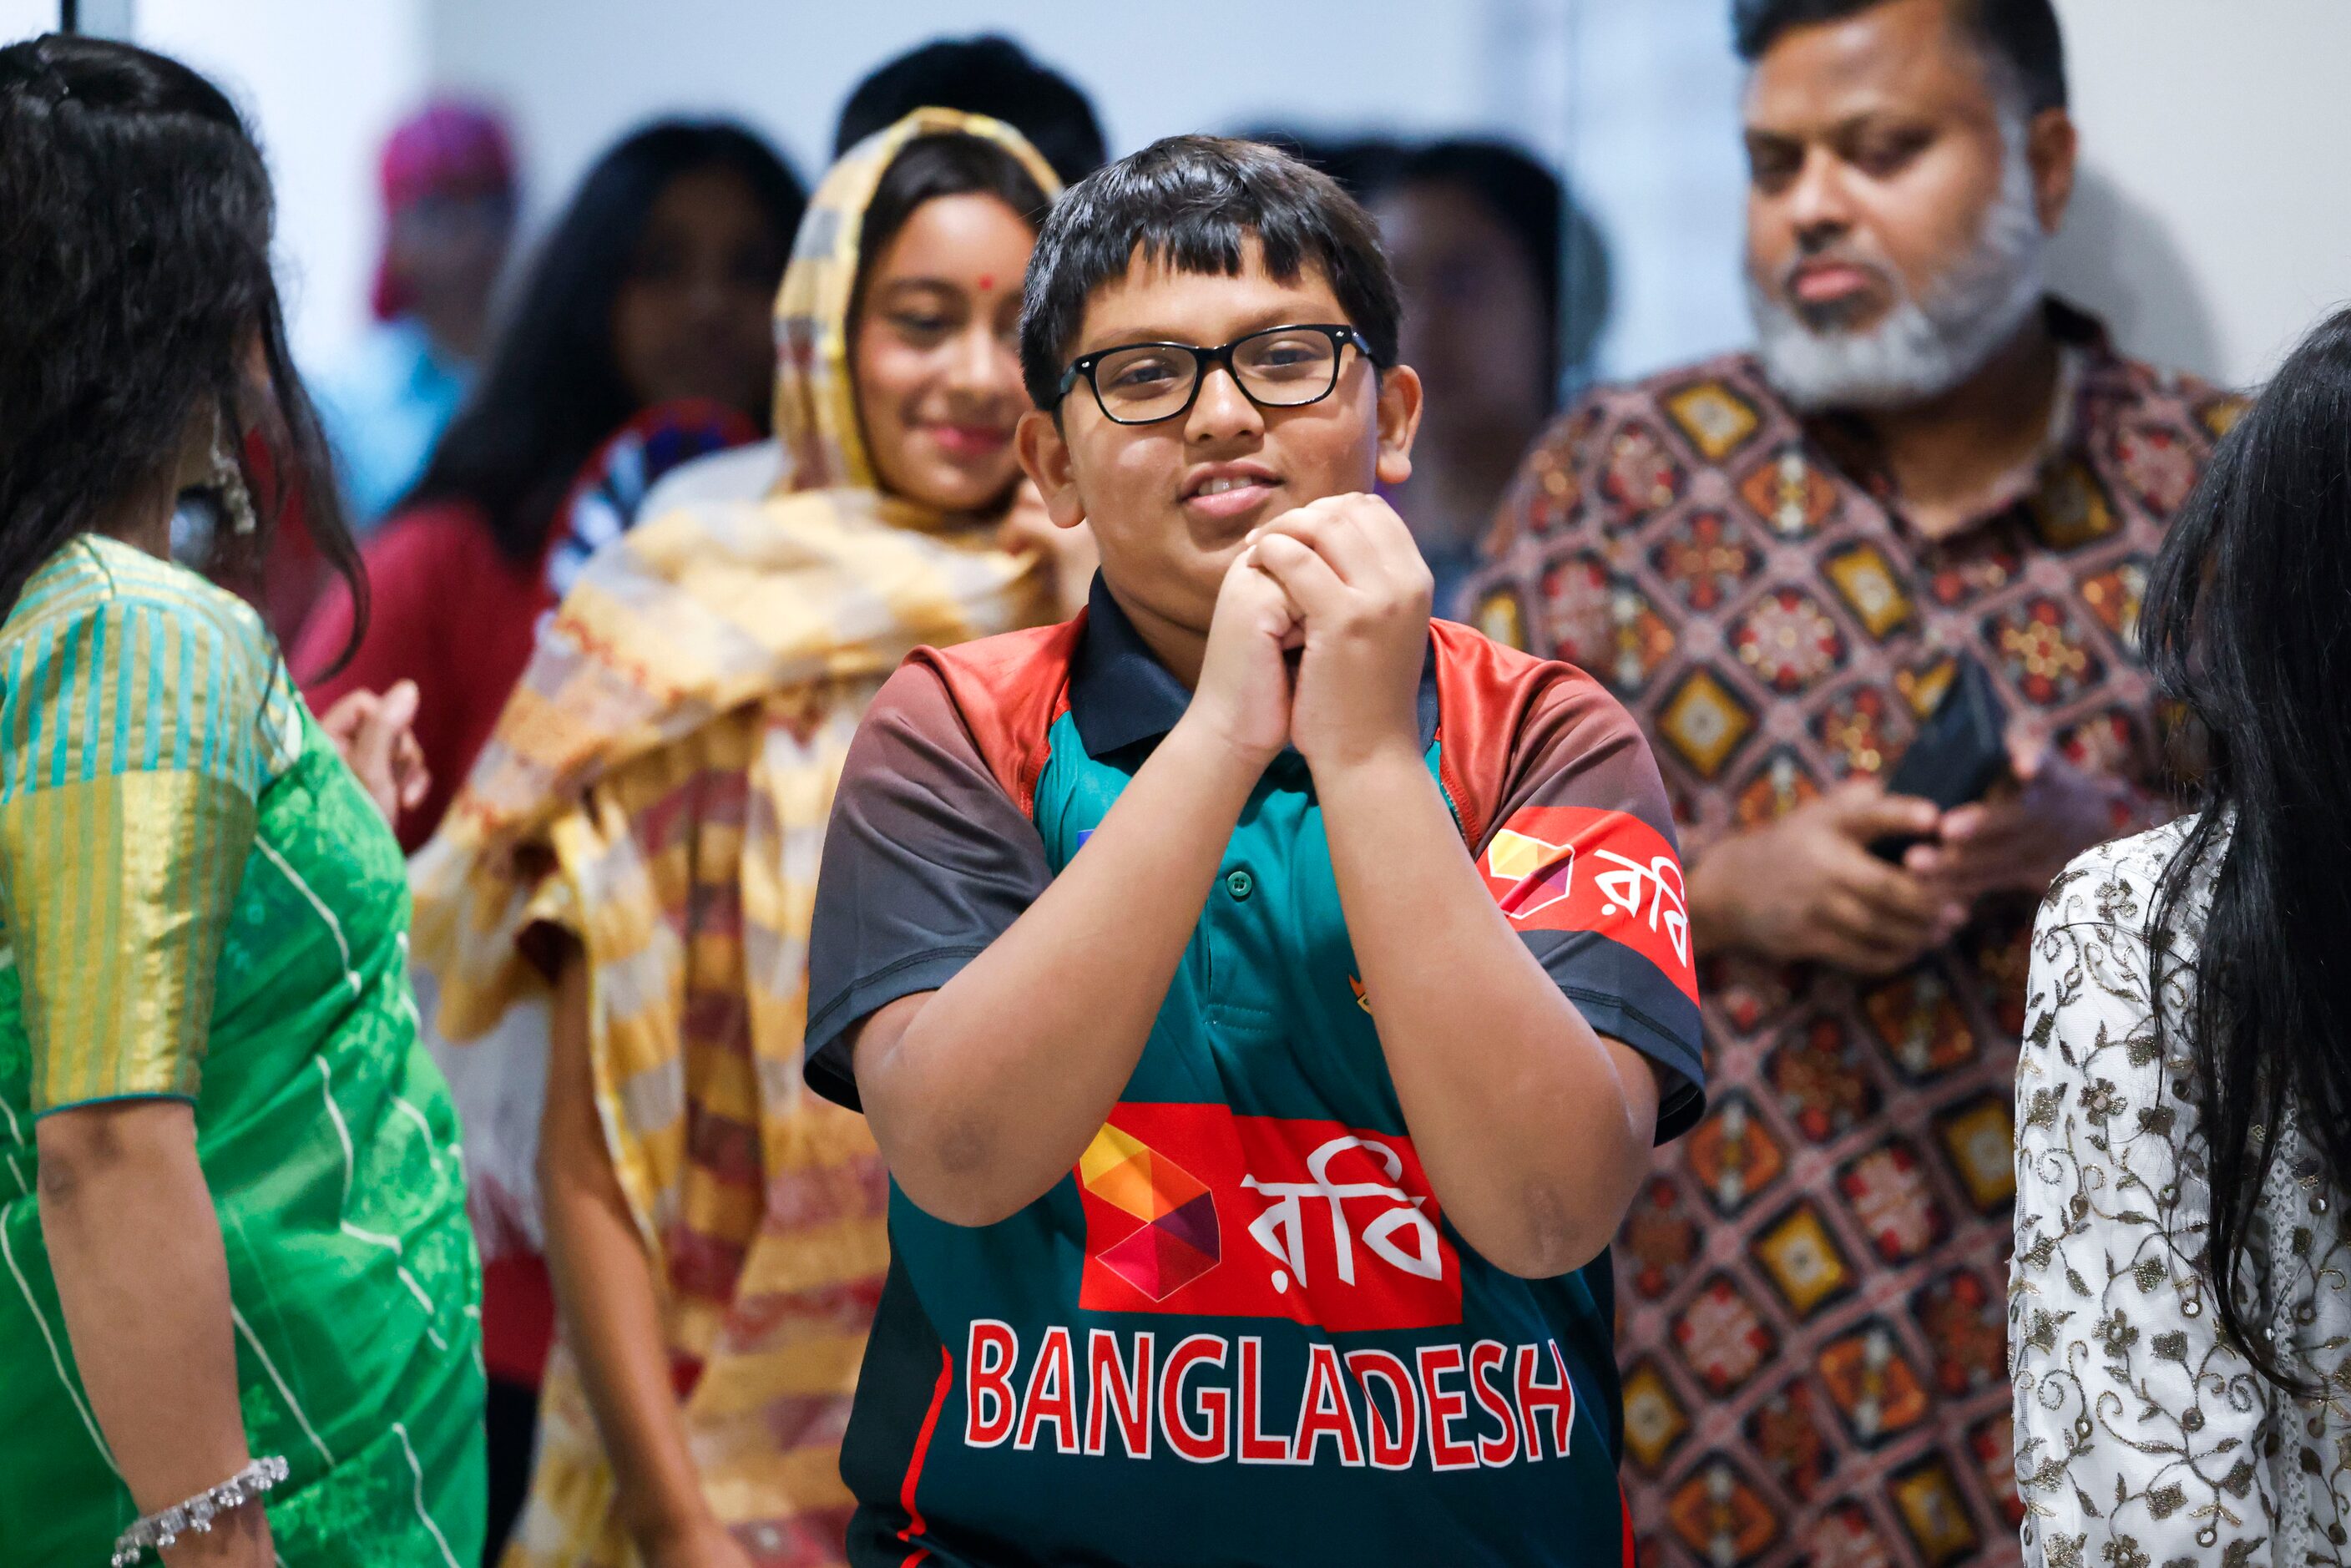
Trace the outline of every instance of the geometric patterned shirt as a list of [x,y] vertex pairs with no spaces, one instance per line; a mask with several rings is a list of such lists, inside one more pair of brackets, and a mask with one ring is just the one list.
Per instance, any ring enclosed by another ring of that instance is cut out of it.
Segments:
[[[1888,773],[1967,651],[1989,671],[2010,714],[2043,720],[2074,764],[2119,779],[2117,831],[2158,817],[2154,700],[2134,633],[2147,564],[2241,402],[2114,354],[2095,321],[2050,301],[2064,367],[2050,442],[1966,528],[1931,541],[1907,525],[1890,484],[1851,423],[1800,418],[1771,390],[1752,356],[1734,355],[1585,395],[1535,447],[1507,505],[1465,608],[1489,636],[1583,666],[1628,704],[1652,741],[1691,862],[1726,834],[1761,825],[1851,777]],[[2033,897],[1986,898],[1951,943],[1886,978],[1721,953],[1701,967],[1710,1110],[1698,1130],[1664,1149],[1620,1236],[1616,1253],[1628,1490],[1645,1563],[1734,1565],[2014,1563],[2022,1513],[2014,1479],[2003,1315],[2012,1198],[2011,1108]]]

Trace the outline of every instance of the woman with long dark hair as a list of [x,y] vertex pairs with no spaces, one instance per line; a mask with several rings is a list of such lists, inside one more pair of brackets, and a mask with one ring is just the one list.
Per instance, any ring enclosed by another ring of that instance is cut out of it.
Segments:
[[766,429],[774,357],[768,312],[806,200],[799,183],[761,140],[734,124],[668,120],[628,135],[594,164],[538,250],[476,388],[442,440],[421,480],[364,551],[372,600],[371,621],[350,661],[329,674],[354,624],[349,595],[329,593],[298,639],[293,665],[313,703],[324,706],[353,689],[386,690],[403,679],[417,685],[416,726],[434,782],[421,807],[400,823],[405,848],[428,839],[528,658],[538,621],[560,599],[561,545],[584,469],[632,420],[659,409],[637,437],[672,460],[755,437]]
[[2018,1482],[2028,1511],[2024,1543],[2032,1563],[2293,1564],[2344,1561],[2351,1500],[2351,1245],[2342,1208],[2351,1188],[2351,310],[2328,319],[2300,346],[2225,439],[2150,571],[2140,630],[2158,680],[2194,721],[2200,801],[2192,816],[2079,858],[2053,886],[2037,927],[2017,1104],[2019,1186],[2011,1312]]
[[[360,737],[364,787],[296,695],[273,643],[246,602],[172,560],[175,514],[212,518],[179,541],[216,579],[250,581],[289,492],[307,493],[311,534],[347,575],[355,566],[313,413],[291,369],[269,259],[274,202],[261,155],[227,99],[184,66],[123,44],[50,37],[0,50],[0,1563],[94,1563],[170,1545],[174,1567],[392,1562],[457,1567],[479,1549],[483,1508],[476,1270],[447,1090],[419,1044],[406,974],[404,867],[385,821],[400,792],[381,768],[390,732]],[[247,465],[256,451],[277,483],[256,486]]]

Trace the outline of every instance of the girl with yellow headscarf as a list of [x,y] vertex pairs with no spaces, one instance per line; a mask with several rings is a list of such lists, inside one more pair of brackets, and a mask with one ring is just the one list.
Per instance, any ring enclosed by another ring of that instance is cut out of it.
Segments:
[[862,1120],[814,1099],[800,1084],[806,946],[822,836],[842,756],[871,696],[907,652],[1052,620],[1064,612],[1049,563],[1006,538],[1019,479],[1010,431],[1025,407],[1014,350],[1022,273],[1055,178],[1019,135],[993,120],[925,109],[849,152],[816,191],[779,296],[777,423],[788,476],[763,503],[697,507],[651,519],[593,559],[555,617],[443,830],[414,862],[416,959],[450,1042],[491,1037],[517,1008],[549,1007],[552,1040],[537,1171],[562,1321],[542,1396],[539,1458],[507,1568],[780,1568],[840,1563],[852,1499],[838,1477],[838,1449],[886,1258],[886,1176]]

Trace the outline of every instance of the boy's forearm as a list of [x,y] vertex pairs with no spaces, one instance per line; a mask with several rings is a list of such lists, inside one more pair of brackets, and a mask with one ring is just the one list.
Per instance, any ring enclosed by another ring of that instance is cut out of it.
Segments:
[[855,1072],[867,1116],[899,1186],[924,1210],[957,1224],[991,1224],[1037,1199],[1075,1165],[1131,1077],[1205,903],[1234,825],[1261,768],[1196,728],[1180,723],[1138,772],[1081,852],[1010,928],[938,991],[904,1012],[877,1011],[855,1044]]
[[1421,759],[1404,749],[1316,779],[1348,930],[1408,1129],[1436,1195],[1457,1229],[1483,1257],[1513,1273],[1540,1278],[1580,1267],[1609,1242],[1646,1166],[1656,1120],[1656,1083],[1640,1057],[1593,1031],[1512,929],[1488,891]]

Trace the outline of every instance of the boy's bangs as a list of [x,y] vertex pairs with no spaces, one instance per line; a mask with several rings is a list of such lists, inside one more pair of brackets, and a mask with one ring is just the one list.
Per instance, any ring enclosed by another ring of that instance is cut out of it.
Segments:
[[1129,252],[1128,267],[1163,267],[1173,273],[1208,276],[1238,276],[1246,269],[1249,240],[1258,241],[1262,265],[1268,275],[1284,284],[1295,281],[1301,272],[1308,248],[1299,235],[1278,225],[1270,231],[1236,221],[1226,214],[1202,214],[1185,221],[1146,227]]

